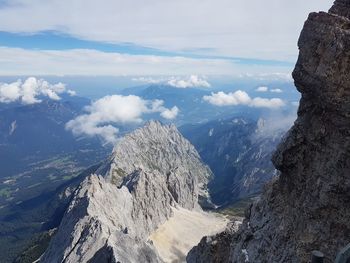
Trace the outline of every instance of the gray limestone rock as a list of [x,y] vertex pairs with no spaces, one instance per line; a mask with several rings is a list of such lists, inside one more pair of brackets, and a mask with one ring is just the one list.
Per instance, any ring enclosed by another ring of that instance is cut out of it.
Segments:
[[172,215],[172,207],[179,206],[189,209],[200,209],[198,202],[198,196],[206,197],[206,187],[208,180],[212,175],[209,169],[201,161],[198,154],[192,145],[180,135],[175,126],[165,126],[158,122],[152,121],[121,139],[115,147],[111,156],[94,174],[85,179],[74,193],[74,197],[64,216],[57,233],[40,261],[49,263],[64,262],[143,262],[162,262],[153,245],[147,241],[149,235]]

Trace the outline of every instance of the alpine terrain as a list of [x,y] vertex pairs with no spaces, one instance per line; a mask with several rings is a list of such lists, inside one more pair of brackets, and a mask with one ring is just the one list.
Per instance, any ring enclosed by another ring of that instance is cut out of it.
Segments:
[[350,0],[337,0],[329,12],[311,13],[303,28],[299,41],[300,54],[293,75],[297,89],[302,95],[297,120],[285,139],[279,146],[273,157],[273,164],[282,173],[265,191],[260,200],[251,205],[246,212],[246,217],[238,232],[227,230],[213,237],[205,237],[187,256],[187,262],[310,262],[312,250],[320,250],[325,256],[325,262],[334,262],[338,252],[350,242],[350,229],[349,224],[350,210],[349,206],[350,196],[350,136],[349,132],[350,122],[350,80],[349,76],[350,66],[349,62],[350,56]]
[[[165,224],[174,216],[184,220],[209,220],[210,224],[198,234],[192,224],[187,224],[189,228],[182,238],[185,243],[193,235],[198,235],[197,239],[186,245],[187,251],[183,251],[183,256],[205,233],[212,233],[221,229],[226,225],[226,220],[221,217],[202,212],[199,203],[210,205],[207,189],[207,184],[212,175],[210,169],[201,162],[199,155],[195,149],[187,140],[183,138],[174,125],[165,126],[155,120],[147,123],[145,127],[138,129],[122,138],[115,147],[111,156],[92,175],[87,177],[78,187],[55,235],[40,262],[162,262],[161,254],[171,258],[172,252],[158,251],[155,246],[162,247],[159,243],[159,234],[171,239],[171,234],[163,233],[156,233],[156,229],[163,225],[163,230],[170,227]],[[179,250],[175,245],[171,249]],[[154,242],[150,239],[153,233]],[[181,226],[177,229],[181,231]]]
[[205,163],[209,165],[214,174],[214,178],[208,183],[211,197],[214,203],[218,205],[229,205],[239,200],[250,198],[260,194],[264,185],[272,179],[277,173],[271,161],[272,154],[285,132],[288,126],[278,127],[271,129],[271,121],[261,118],[256,121],[246,117],[230,117],[232,118],[214,120],[204,124],[188,125],[183,126],[180,130],[184,135],[196,148]]

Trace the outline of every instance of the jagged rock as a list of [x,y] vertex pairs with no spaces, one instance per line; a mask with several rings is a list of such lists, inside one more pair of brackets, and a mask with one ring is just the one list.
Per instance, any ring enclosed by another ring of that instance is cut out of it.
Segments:
[[[248,209],[245,221],[237,233],[231,232],[230,242],[222,241],[219,234],[217,241],[221,244],[213,246],[210,242],[203,249],[203,243],[191,250],[187,258],[191,262],[311,262],[311,250],[321,250],[325,255],[325,262],[334,262],[337,251],[350,242],[350,206],[350,100],[350,18],[349,14],[350,0],[337,0],[329,12],[311,13],[305,24],[299,40],[300,55],[293,74],[296,86],[302,95],[297,121],[277,150],[273,158],[274,165],[281,173],[280,177],[269,186],[259,201],[255,203]],[[202,259],[201,251],[212,251],[216,258]]]
[[338,15],[345,17],[350,18],[350,3],[346,0],[336,0],[334,4],[330,10],[330,13]]
[[189,209],[200,209],[197,198],[201,195],[205,198],[208,179],[212,176],[209,168],[202,163],[197,152],[191,144],[179,134],[175,126],[165,126],[153,121],[145,126],[122,138],[115,147],[112,156],[94,174],[87,178],[80,184],[56,234],[40,262],[102,262],[162,262],[154,247],[147,239],[152,232],[172,215],[172,208],[178,206]]
[[230,246],[234,234],[238,229],[241,222],[237,221],[233,221],[235,222],[230,223],[227,227],[223,232],[219,233],[212,237],[208,236],[203,237],[198,245],[193,249],[191,253],[189,253],[186,259],[187,262],[193,262],[197,263],[206,262],[221,262],[224,255],[230,255]]
[[[168,188],[177,203],[186,208],[192,209],[198,205],[198,195],[207,198],[208,196],[206,184],[212,175],[210,169],[202,163],[199,155],[192,144],[184,138],[178,131],[175,125],[165,126],[156,121],[151,121],[145,127],[125,136],[116,146],[110,159],[99,169],[98,173],[103,174],[120,187],[125,181],[125,175],[130,175],[134,171],[140,169],[150,172],[154,171],[158,171],[166,175]],[[187,188],[189,184],[192,188]]]

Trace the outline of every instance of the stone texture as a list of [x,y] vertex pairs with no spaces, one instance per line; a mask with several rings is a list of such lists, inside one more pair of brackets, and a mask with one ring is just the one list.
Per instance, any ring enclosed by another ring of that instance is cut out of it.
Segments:
[[[175,125],[162,125],[156,121],[150,121],[146,126],[127,135],[119,141],[113,151],[113,155],[98,171],[120,187],[128,177],[124,175],[130,175],[134,171],[139,169],[150,172],[157,171],[166,175],[168,188],[172,194],[176,202],[185,208],[191,209],[198,206],[198,197],[202,197],[204,200],[208,198],[207,187],[207,182],[212,175],[210,169],[203,164],[198,153],[195,149],[193,145],[180,134]],[[191,185],[190,189],[187,185]]]
[[336,0],[332,8],[330,9],[330,13],[341,16],[345,17],[350,18],[350,4],[348,0]]
[[237,221],[235,222],[231,222],[224,231],[213,236],[206,236],[202,238],[200,242],[188,255],[186,259],[187,262],[199,263],[210,262],[226,262],[222,260],[228,260],[230,253],[231,248],[230,247],[234,233],[237,231],[239,226],[241,222]]
[[162,262],[153,245],[147,241],[150,234],[172,215],[172,208],[178,206],[188,209],[199,209],[198,200],[200,193],[206,199],[206,184],[212,172],[203,164],[193,146],[179,134],[175,126],[165,126],[157,122],[150,122],[144,127],[137,130],[121,139],[116,146],[110,158],[92,175],[85,179],[74,193],[74,197],[63,218],[57,233],[40,261],[53,263],[60,262],[157,262]]
[[[349,224],[350,214],[350,101],[350,27],[349,12],[350,0],[345,1],[336,1],[330,12],[312,13],[305,24],[299,40],[300,55],[293,74],[296,86],[302,95],[297,120],[285,139],[280,145],[274,155],[273,162],[276,168],[281,171],[280,177],[269,185],[260,199],[247,210],[246,217],[242,226],[237,233],[230,232],[230,242],[218,235],[217,241],[220,245],[207,244],[207,247],[199,245],[190,252],[187,258],[190,262],[310,262],[312,250],[321,250],[325,255],[325,262],[334,262],[337,251],[350,242],[350,228]],[[210,251],[208,258],[202,258],[202,251]]]

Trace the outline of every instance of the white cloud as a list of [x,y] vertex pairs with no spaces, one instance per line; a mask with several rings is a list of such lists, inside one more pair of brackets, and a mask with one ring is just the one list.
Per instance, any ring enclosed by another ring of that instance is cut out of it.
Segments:
[[281,89],[277,88],[273,89],[269,89],[269,88],[265,86],[261,86],[257,88],[256,91],[259,92],[268,92],[268,91],[272,93],[281,93],[284,91]]
[[175,105],[172,109],[165,108],[162,100],[154,100],[152,101],[146,100],[134,95],[125,96],[119,95],[114,95],[101,98],[85,108],[86,114],[81,115],[70,121],[66,124],[66,129],[71,130],[76,135],[82,135],[93,136],[97,135],[103,138],[107,143],[114,143],[116,142],[119,130],[112,124],[117,124],[138,123],[142,121],[143,114],[158,113],[164,118],[169,119],[175,118],[179,110]]
[[277,88],[275,89],[270,89],[270,92],[275,93],[281,93],[284,91],[281,89]]
[[211,104],[218,106],[230,106],[245,105],[250,107],[265,108],[279,108],[285,105],[284,101],[278,98],[267,99],[258,97],[252,98],[244,91],[239,90],[235,92],[225,93],[221,91],[216,93],[213,93],[209,96],[204,96],[203,99]]
[[296,111],[292,111],[287,113],[284,113],[280,111],[273,111],[270,115],[260,119],[259,120],[257,124],[257,129],[253,135],[251,139],[269,138],[277,136],[280,136],[281,132],[286,132],[293,124],[297,117],[297,115]]
[[[118,43],[130,43],[165,50],[188,51],[199,53],[241,57],[262,58],[294,61],[298,52],[296,44],[301,28],[310,11],[328,10],[334,0],[265,0],[252,0],[248,2],[244,0],[208,0],[204,1],[196,0],[151,0],[146,3],[141,0],[110,0],[98,1],[76,0],[67,1],[57,0],[8,0],[9,4],[2,5],[0,12],[1,21],[0,26],[0,31],[21,32],[29,33],[47,31],[54,31],[75,36],[79,38],[91,40]],[[266,9],[270,12],[261,12]]]
[[225,93],[221,91],[217,93],[213,93],[209,96],[204,96],[203,99],[214,105],[220,106],[235,105],[248,105],[251,100],[251,99],[247,93],[243,91],[239,90],[233,93]]
[[258,92],[267,92],[268,91],[268,87],[264,86],[260,86],[262,87],[259,87],[255,90]]
[[254,97],[248,105],[253,107],[262,108],[279,108],[285,105],[284,101],[279,98],[275,98],[269,99],[257,97],[255,99]]
[[178,107],[174,106],[173,108],[164,110],[165,111],[161,112],[161,116],[166,119],[170,119],[169,120],[176,118],[177,114],[178,116],[179,111]]
[[201,87],[208,88],[211,86],[209,82],[203,77],[201,77],[197,75],[190,75],[187,79],[182,76],[173,77],[175,76],[170,77],[161,77],[157,78],[151,77],[135,77],[131,79],[136,82],[140,82],[150,84],[162,84],[167,85],[178,88],[184,88]]
[[67,90],[67,93],[71,96],[76,96],[76,91],[72,90]]
[[13,83],[7,84],[6,83],[0,84],[0,102],[7,103],[9,103],[15,101],[19,99],[21,95],[20,92],[20,88],[21,82],[19,81]]
[[209,88],[211,86],[209,82],[202,78],[196,75],[192,75],[187,79],[179,79],[174,77],[170,79],[167,83],[168,85],[179,88],[201,87]]
[[11,83],[0,83],[0,102],[5,103],[9,103],[19,101],[24,104],[32,104],[41,102],[40,96],[48,98],[54,100],[60,100],[59,94],[66,92],[71,95],[75,92],[71,90],[67,91],[65,85],[61,83],[51,84],[46,81],[42,79],[38,79],[34,77],[28,77],[23,83],[21,80]]
[[[272,68],[255,67],[253,66],[245,68],[235,64],[234,61],[230,61],[222,59],[199,59],[180,57],[167,57],[148,55],[132,55],[116,53],[111,53],[93,50],[78,49],[70,50],[28,50],[17,48],[0,47],[0,75],[59,75],[104,76],[108,75],[113,76],[130,75],[134,76],[139,75],[163,75],[165,76],[194,74],[199,75],[222,74],[231,74],[249,69],[259,72],[266,70],[268,72]],[[290,71],[289,67],[283,70]],[[280,69],[273,68],[275,71]]]
[[136,77],[132,78],[132,81],[137,82],[139,82],[149,84],[156,84],[161,83],[166,81],[165,79],[161,78],[145,77]]
[[207,75],[221,75],[240,76],[248,72],[254,76],[271,76],[271,72],[278,72],[283,75],[290,75],[292,68],[288,67],[260,65],[256,65],[240,64],[233,60],[217,59],[203,59],[180,57],[145,55],[133,55],[82,49],[64,50],[28,50],[17,48],[0,47],[0,75],[6,76],[31,75],[56,75],[103,76],[168,76],[165,80],[169,80],[169,76]]

